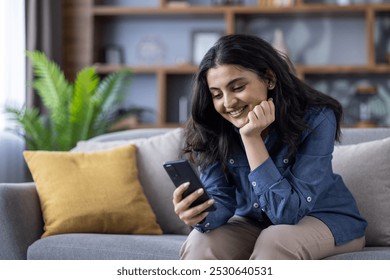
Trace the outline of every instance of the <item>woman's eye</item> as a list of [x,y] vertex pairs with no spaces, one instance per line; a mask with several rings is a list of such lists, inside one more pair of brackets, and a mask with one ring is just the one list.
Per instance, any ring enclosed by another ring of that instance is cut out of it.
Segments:
[[235,92],[239,92],[243,90],[244,90],[245,86],[244,85],[242,86],[238,86],[233,88],[234,93]]
[[222,94],[214,94],[213,97],[213,99],[218,99],[222,98]]

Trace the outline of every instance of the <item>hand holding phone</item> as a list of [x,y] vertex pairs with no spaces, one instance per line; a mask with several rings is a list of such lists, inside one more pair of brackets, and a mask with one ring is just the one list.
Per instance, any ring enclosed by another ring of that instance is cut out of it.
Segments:
[[[203,194],[194,201],[190,206],[190,208],[194,207],[207,201],[211,198],[207,193],[202,183],[193,167],[189,161],[185,160],[176,160],[174,161],[165,162],[163,165],[165,169],[175,186],[178,187],[184,183],[189,182],[190,184],[186,191],[183,194],[183,198],[184,198],[200,188],[203,188]],[[216,206],[212,205],[204,211],[212,211],[216,210]]]

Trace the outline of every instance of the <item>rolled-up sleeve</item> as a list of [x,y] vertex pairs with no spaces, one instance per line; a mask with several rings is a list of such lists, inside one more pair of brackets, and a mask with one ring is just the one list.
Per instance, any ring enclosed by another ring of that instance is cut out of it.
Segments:
[[235,186],[229,184],[226,178],[221,169],[220,164],[213,164],[201,173],[201,180],[203,183],[207,192],[215,201],[215,205],[217,210],[209,212],[208,216],[199,224],[195,225],[195,229],[201,232],[207,232],[221,226],[227,222],[234,214],[236,207],[235,190]]
[[[261,209],[274,224],[295,224],[312,210],[318,198],[333,185],[334,178],[331,164],[336,126],[336,122],[333,112],[329,110],[321,112],[321,118],[317,118],[312,127],[305,135],[294,159],[291,163],[285,164],[288,166],[281,172],[271,157],[251,172],[248,177],[251,186],[258,197]],[[285,162],[289,161],[285,158]]]

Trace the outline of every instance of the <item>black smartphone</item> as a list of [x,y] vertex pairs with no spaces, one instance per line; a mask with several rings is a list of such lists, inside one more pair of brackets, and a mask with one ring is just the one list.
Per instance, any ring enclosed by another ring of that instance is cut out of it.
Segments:
[[[203,188],[204,192],[199,198],[192,203],[190,207],[196,206],[210,199],[210,198],[199,177],[191,163],[187,160],[176,160],[163,163],[163,166],[174,184],[177,187],[186,182],[190,183],[189,187],[183,194],[183,198],[187,196],[200,188]],[[216,210],[216,206],[212,205],[204,211],[212,211]]]

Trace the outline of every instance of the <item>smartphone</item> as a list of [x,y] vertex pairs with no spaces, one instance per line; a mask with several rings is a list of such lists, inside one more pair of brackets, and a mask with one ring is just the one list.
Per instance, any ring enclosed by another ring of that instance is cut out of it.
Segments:
[[[210,199],[210,198],[199,177],[191,163],[187,160],[176,160],[163,163],[163,166],[174,184],[177,187],[186,182],[190,183],[189,187],[183,194],[183,198],[187,196],[200,188],[203,188],[204,192],[199,198],[192,203],[190,207],[196,206]],[[204,211],[216,211],[216,206],[212,205]]]

